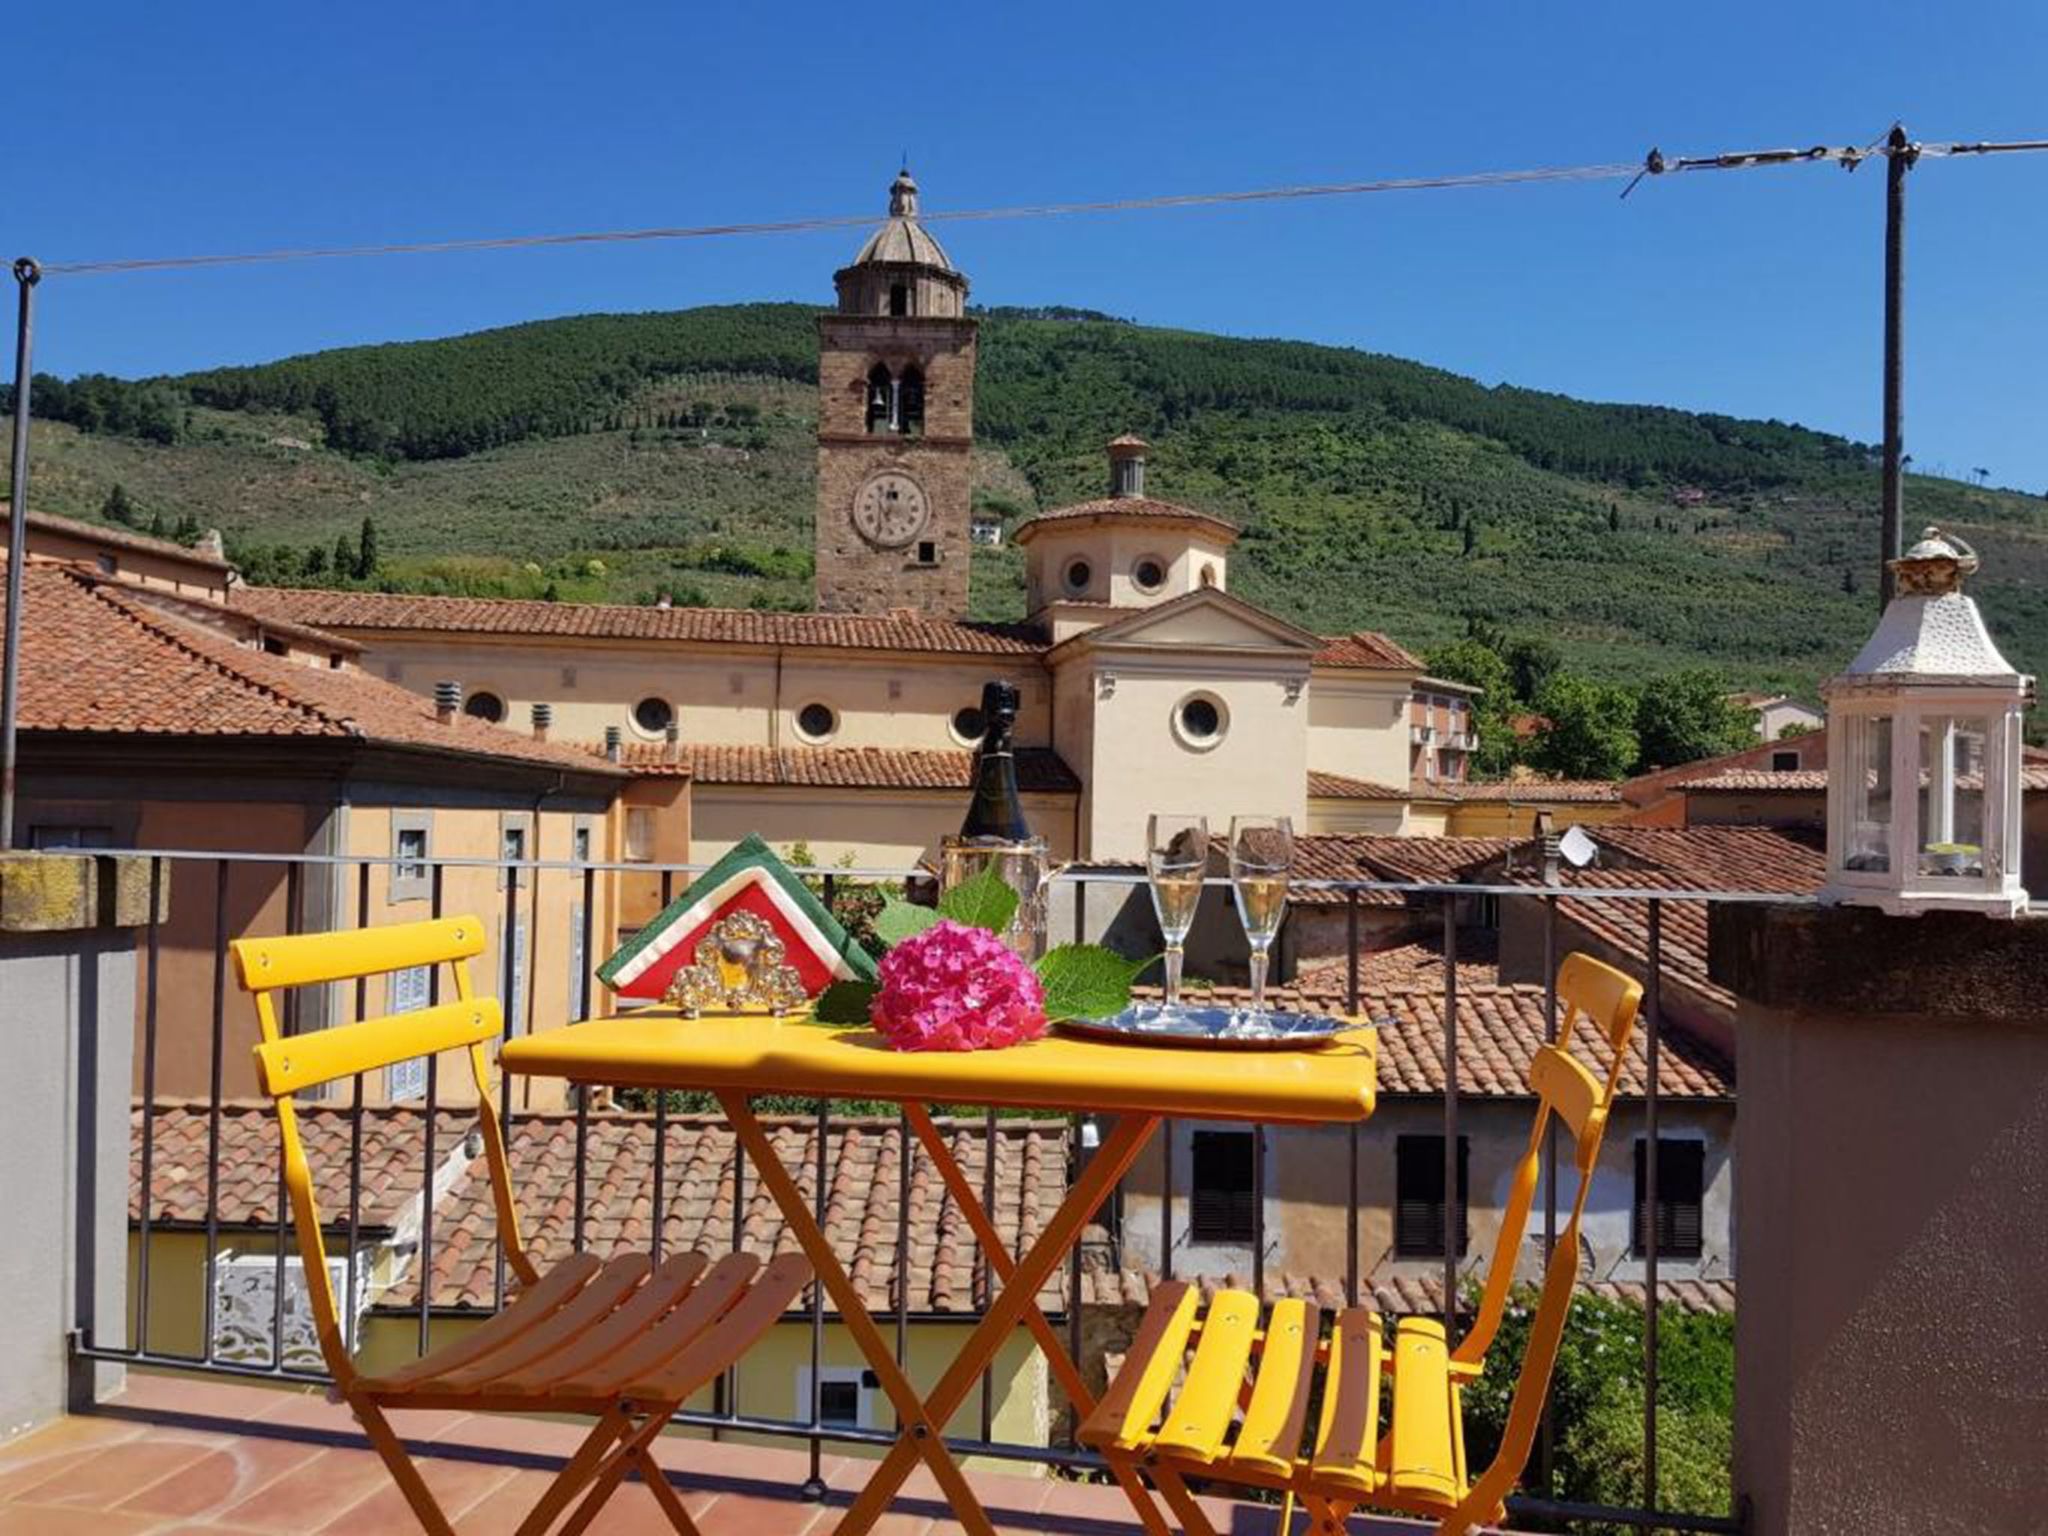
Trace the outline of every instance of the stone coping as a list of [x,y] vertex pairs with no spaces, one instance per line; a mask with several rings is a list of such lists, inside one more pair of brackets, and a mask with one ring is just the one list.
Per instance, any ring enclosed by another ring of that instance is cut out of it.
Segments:
[[[46,933],[141,927],[150,921],[151,860],[137,855],[0,851],[0,933]],[[168,912],[168,881],[160,886],[157,915],[160,921]]]

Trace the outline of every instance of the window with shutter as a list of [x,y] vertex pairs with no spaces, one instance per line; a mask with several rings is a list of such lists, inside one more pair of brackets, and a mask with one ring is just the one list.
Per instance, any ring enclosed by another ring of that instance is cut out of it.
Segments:
[[[1659,1257],[1697,1260],[1703,1251],[1704,1142],[1659,1138],[1657,1144],[1656,1238]],[[1647,1253],[1646,1229],[1647,1141],[1638,1137],[1634,1147],[1634,1198],[1631,1243],[1635,1256]]]
[[1189,1235],[1194,1242],[1248,1244],[1256,1240],[1258,1194],[1254,1182],[1253,1133],[1244,1131],[1197,1131],[1191,1136],[1191,1185]]
[[[1442,1136],[1398,1136],[1396,1140],[1397,1174],[1395,1250],[1397,1257],[1442,1258],[1444,1251],[1444,1142]],[[1457,1255],[1463,1257],[1468,1244],[1469,1141],[1461,1135],[1457,1148]]]

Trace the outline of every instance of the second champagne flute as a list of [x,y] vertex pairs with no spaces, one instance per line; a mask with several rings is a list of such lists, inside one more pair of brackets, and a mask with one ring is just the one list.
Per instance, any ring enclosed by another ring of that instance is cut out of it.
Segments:
[[1206,871],[1209,837],[1205,817],[1157,814],[1149,817],[1147,863],[1151,894],[1164,945],[1164,1014],[1171,1015],[1179,1011],[1184,942],[1196,915]]
[[1255,1017],[1265,1013],[1265,993],[1271,947],[1284,915],[1294,851],[1291,821],[1287,816],[1240,816],[1232,819],[1229,855],[1232,884],[1239,913],[1250,947],[1249,967],[1251,990],[1249,1013]]

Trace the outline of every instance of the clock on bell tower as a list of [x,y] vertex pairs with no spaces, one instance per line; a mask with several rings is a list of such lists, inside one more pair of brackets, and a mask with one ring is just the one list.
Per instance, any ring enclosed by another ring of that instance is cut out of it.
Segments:
[[918,188],[906,169],[890,187],[889,219],[870,236],[852,264],[836,273],[837,308],[820,316],[818,463],[815,545],[816,604],[820,611],[878,613],[907,608],[938,617],[961,618],[967,615],[972,414],[977,322],[964,314],[968,282],[918,220]]

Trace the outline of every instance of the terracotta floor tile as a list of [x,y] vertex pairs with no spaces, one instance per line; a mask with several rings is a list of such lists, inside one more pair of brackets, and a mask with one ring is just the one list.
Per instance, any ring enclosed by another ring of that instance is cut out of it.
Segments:
[[[465,1512],[512,1478],[513,1470],[502,1466],[444,1458],[420,1458],[418,1465],[422,1476],[448,1520],[459,1528],[465,1524]],[[395,1483],[387,1478],[386,1485],[367,1499],[354,1503],[328,1523],[315,1527],[324,1536],[381,1536],[412,1529],[415,1522],[409,1505]]]
[[181,1434],[161,1436],[150,1434],[108,1444],[56,1476],[22,1490],[20,1497],[26,1502],[105,1510],[195,1462],[223,1443],[218,1438]]
[[11,1504],[0,1508],[0,1536],[153,1536],[162,1523],[156,1517],[116,1515],[104,1510],[24,1504]]
[[[788,1498],[771,1498],[745,1494],[720,1495],[697,1520],[703,1536],[803,1536],[814,1528],[828,1532],[838,1518],[839,1510],[825,1505],[803,1502],[793,1494]],[[655,1508],[650,1498],[647,1507]]]
[[380,1459],[368,1450],[325,1449],[302,1466],[292,1478],[277,1480],[217,1515],[222,1523],[238,1528],[298,1536],[319,1526],[389,1483],[389,1474]]
[[452,1415],[431,1424],[431,1413],[392,1413],[389,1420],[406,1441],[419,1441],[563,1458],[571,1456],[588,1433],[594,1421],[587,1419],[556,1419],[527,1415],[484,1414]]
[[19,1465],[35,1460],[136,1437],[142,1433],[143,1426],[128,1421],[88,1416],[70,1416],[40,1427],[0,1444],[0,1475],[4,1475]]
[[176,1414],[195,1414],[247,1421],[261,1418],[308,1394],[301,1388],[285,1386],[271,1387],[189,1373],[171,1373],[131,1370],[127,1374],[122,1391],[109,1400],[110,1405],[124,1411],[158,1411]]
[[319,1447],[302,1442],[245,1437],[205,1453],[190,1465],[125,1498],[114,1507],[124,1512],[151,1513],[174,1517],[190,1517],[219,1512],[247,1498],[277,1478],[300,1469],[319,1454]]

